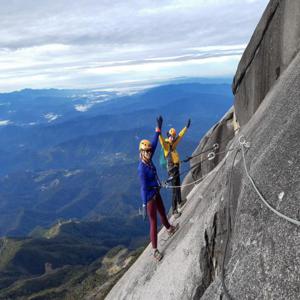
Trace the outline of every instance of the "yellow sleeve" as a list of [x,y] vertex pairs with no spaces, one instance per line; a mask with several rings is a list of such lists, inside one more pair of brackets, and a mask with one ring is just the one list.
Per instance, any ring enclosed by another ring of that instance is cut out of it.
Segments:
[[176,147],[186,132],[187,131],[187,127],[184,127],[180,132],[178,135],[178,136],[174,143],[173,142],[174,147]]
[[159,140],[162,147],[163,148],[165,157],[166,157],[169,151],[169,149],[168,145],[162,135],[161,133],[159,136]]

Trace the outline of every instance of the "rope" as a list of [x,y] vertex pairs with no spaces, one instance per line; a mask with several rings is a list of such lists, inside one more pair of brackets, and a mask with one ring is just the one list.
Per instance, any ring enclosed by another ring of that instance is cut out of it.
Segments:
[[201,181],[206,178],[209,173],[199,179],[196,180],[190,183],[182,185],[176,186],[171,186],[167,184],[162,185],[162,187],[167,188],[171,188],[169,189],[176,188],[180,188],[188,186],[193,185]]
[[[180,176],[186,173],[191,171],[207,160],[211,160],[215,158],[216,155],[218,155],[226,153],[226,155],[229,151],[233,151],[238,148],[231,148],[233,149],[229,149],[226,151],[221,151],[213,154],[215,155],[212,158],[208,155],[207,157],[196,164],[192,167],[187,170],[184,171],[178,174],[180,175],[177,176]],[[163,182],[162,187],[169,188],[173,188],[189,186],[194,184],[200,181],[206,177],[204,175],[203,177],[199,179],[194,181],[194,182],[188,184],[177,186],[172,186],[168,185],[168,181],[169,183],[172,179],[172,177],[168,179]]]
[[230,207],[230,203],[232,187],[232,177],[234,165],[237,155],[238,154],[240,150],[238,149],[235,154],[233,160],[232,164],[231,169],[229,180],[229,193],[228,197],[227,214],[226,218],[227,228],[227,232],[225,246],[223,258],[221,266],[221,281],[223,290],[226,296],[229,300],[230,300],[234,299],[230,296],[225,284],[225,260],[227,253],[228,245],[230,236],[231,226],[231,220],[230,215],[231,217]]
[[[226,151],[222,151],[216,152],[215,151],[220,148],[220,145],[230,140],[235,136],[235,132],[239,130],[240,130],[240,128],[236,128],[238,129],[233,130],[233,136],[228,137],[228,138],[221,141],[220,143],[221,144],[215,143],[212,147],[201,152],[193,156],[188,157],[184,160],[180,161],[182,164],[182,162],[186,162],[209,151],[213,150],[213,151],[209,153],[206,157],[196,164],[194,165],[190,168],[189,169],[179,173],[177,176],[181,176],[191,171],[207,160],[212,160],[218,155],[229,152],[229,151],[233,151],[235,149],[230,149]],[[203,179],[200,179],[188,184],[180,186],[168,186],[169,188],[176,187],[180,187],[189,186],[194,184]],[[167,187],[167,183],[171,181],[173,177],[171,177],[164,181],[164,182],[161,187]]]
[[[234,166],[235,161],[240,149],[235,148],[227,150],[229,151],[227,152],[237,150],[234,156],[232,163],[230,174],[229,185],[230,183],[229,190],[227,212],[226,222],[227,224],[227,232],[224,253],[221,266],[221,282],[224,293],[229,300],[233,300],[229,293],[227,288],[225,284],[225,261],[227,254],[230,235],[231,229],[231,221],[230,202],[232,190],[232,177]],[[282,218],[296,225],[300,226],[300,221],[296,220],[285,215],[281,213],[271,206],[263,196],[258,189],[254,181],[250,175],[247,168],[245,157],[245,148],[250,148],[250,143],[246,141],[245,136],[240,136],[239,141],[240,147],[242,151],[243,162],[246,174],[259,197],[266,206],[277,215]],[[176,188],[188,186],[195,184],[205,179],[210,173],[209,173],[199,179],[187,184],[182,185],[178,186],[170,186],[166,184],[162,187],[169,188]],[[200,164],[209,158],[208,157],[203,160],[192,167],[187,171],[191,171],[196,166]],[[162,239],[163,245],[169,239]],[[214,155],[224,153],[227,151],[222,152],[216,153]],[[198,155],[205,153],[206,152],[202,152]]]
[[211,153],[215,154],[213,156],[209,155],[211,154],[209,153],[207,157],[203,159],[199,162],[197,163],[187,170],[184,171],[179,174],[179,176],[180,176],[190,171],[191,171],[197,167],[204,162],[208,160],[210,160],[214,159],[216,155],[218,155],[222,154],[227,153],[227,151],[232,151],[235,149],[229,149],[226,151],[215,152],[211,152]]
[[212,150],[217,150],[219,148],[219,144],[217,143],[216,142],[213,146],[213,147],[207,149],[201,152],[194,155],[195,156],[190,156],[185,159],[181,161],[181,163],[183,162],[187,162],[194,158],[199,156]]
[[244,136],[241,136],[239,140],[240,145],[241,145],[243,161],[246,174],[250,181],[254,189],[263,203],[272,211],[277,215],[282,218],[298,226],[300,226],[300,221],[296,220],[285,215],[281,213],[271,206],[263,196],[258,189],[254,181],[250,175],[247,168],[245,157],[244,149],[245,147],[248,148],[250,147],[250,144],[246,142],[246,140]]
[[215,143],[212,147],[201,152],[196,154],[193,156],[188,157],[184,160],[180,161],[183,162],[187,162],[192,159],[203,154],[212,150],[216,150],[220,148],[220,145],[228,141],[229,140],[230,140],[235,136],[235,132],[239,130],[241,128],[236,128],[238,129],[233,130],[233,136],[227,137],[229,138],[223,140],[219,143]]

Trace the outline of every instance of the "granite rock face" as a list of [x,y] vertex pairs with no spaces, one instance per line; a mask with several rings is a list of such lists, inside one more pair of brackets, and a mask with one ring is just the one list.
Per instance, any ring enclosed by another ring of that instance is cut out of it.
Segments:
[[198,146],[193,153],[191,157],[190,164],[190,171],[184,179],[182,183],[186,187],[182,189],[182,198],[185,199],[193,188],[195,186],[192,183],[199,180],[205,176],[217,166],[220,161],[224,158],[227,152],[226,148],[228,144],[234,136],[236,131],[234,130],[233,121],[233,109],[231,109],[214,127],[210,129],[200,142]]
[[247,123],[272,87],[280,77],[300,50],[300,1],[294,0],[272,0],[267,7],[261,19],[239,64],[233,83],[233,91],[235,95],[235,109],[239,123],[243,125]]
[[[262,203],[246,175],[239,140],[242,135],[250,142],[250,148],[246,149],[245,158],[247,167],[258,188],[270,205],[282,213],[296,220],[300,219],[300,61],[299,43],[300,21],[297,17],[300,9],[300,0],[278,1],[274,0],[270,2],[239,65],[233,85],[235,96],[234,110],[241,127],[237,132],[233,130],[231,110],[202,140],[193,155],[198,154],[218,142],[221,146],[217,151],[223,152],[210,161],[204,161],[206,153],[196,157],[190,162],[194,169],[188,174],[183,183],[187,184],[204,177],[202,181],[183,188],[183,193],[187,200],[182,216],[178,220],[181,229],[171,238],[166,240],[167,234],[163,228],[159,235],[159,248],[164,254],[163,260],[158,264],[152,258],[150,245],[109,293],[106,299],[193,299],[212,300],[227,299],[222,283],[222,268],[224,272],[226,289],[231,299],[283,299],[295,300],[300,298],[300,228],[275,214]],[[279,65],[281,72],[275,72]],[[228,241],[227,252],[224,247]]]

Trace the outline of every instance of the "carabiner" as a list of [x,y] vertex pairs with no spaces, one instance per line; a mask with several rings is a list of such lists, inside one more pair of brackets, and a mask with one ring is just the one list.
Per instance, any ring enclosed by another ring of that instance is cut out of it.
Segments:
[[241,135],[239,138],[239,142],[241,145],[245,145],[246,143],[246,139],[244,135]]
[[215,153],[214,152],[210,152],[207,157],[209,161],[210,160],[213,160],[215,157]]

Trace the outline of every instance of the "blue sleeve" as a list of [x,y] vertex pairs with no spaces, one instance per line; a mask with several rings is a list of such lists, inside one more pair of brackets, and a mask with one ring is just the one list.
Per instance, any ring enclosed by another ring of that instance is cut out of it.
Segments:
[[151,143],[152,147],[152,156],[154,155],[157,145],[159,136],[160,134],[160,132],[156,132],[154,137]]
[[146,205],[147,203],[146,193],[147,189],[147,183],[145,174],[144,170],[139,168],[138,171],[139,176],[140,178],[142,189],[141,188],[142,193],[141,193],[143,204]]

